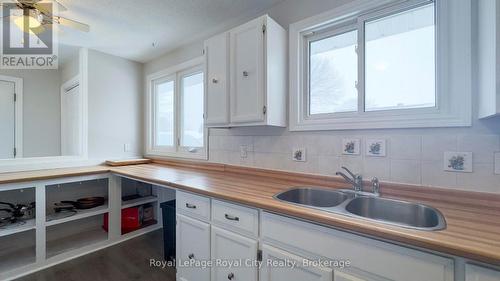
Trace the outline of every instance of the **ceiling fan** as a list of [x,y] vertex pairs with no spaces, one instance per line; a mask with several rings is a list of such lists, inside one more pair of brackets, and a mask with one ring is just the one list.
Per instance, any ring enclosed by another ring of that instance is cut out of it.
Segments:
[[50,28],[50,26],[55,24],[65,26],[85,32],[90,32],[90,26],[86,24],[59,16],[53,14],[53,9],[50,8],[49,4],[56,5],[59,12],[68,10],[63,5],[56,0],[15,0],[14,4],[21,10],[23,11],[23,14],[16,17],[14,21],[18,26],[22,27],[25,19],[28,20],[30,30],[36,34],[44,32],[46,28]]

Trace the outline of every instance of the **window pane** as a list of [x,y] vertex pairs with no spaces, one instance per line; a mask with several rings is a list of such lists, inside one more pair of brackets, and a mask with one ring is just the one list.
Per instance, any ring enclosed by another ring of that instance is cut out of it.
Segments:
[[158,146],[174,146],[174,82],[172,81],[163,82],[155,83],[155,123],[156,131],[155,138],[156,136],[155,144]]
[[365,52],[366,66],[366,85],[365,89],[366,103],[366,111],[432,107],[436,106],[435,79],[435,36],[434,3],[366,23],[365,31],[366,48]]
[[198,73],[193,75],[182,77],[182,95],[183,101],[181,140],[181,146],[190,147],[204,147],[204,121],[203,117],[204,107],[204,94],[203,73]]
[[310,58],[309,81],[310,85],[309,102],[309,111],[310,115],[317,114],[357,111],[357,95],[356,83],[358,75],[358,70],[356,49],[357,41],[357,31],[352,31],[312,42],[310,44]]

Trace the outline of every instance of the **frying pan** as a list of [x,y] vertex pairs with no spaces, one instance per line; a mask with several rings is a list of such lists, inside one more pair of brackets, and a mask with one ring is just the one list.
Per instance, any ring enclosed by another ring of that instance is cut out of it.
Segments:
[[61,203],[65,204],[69,204],[73,205],[76,209],[89,209],[104,205],[105,201],[105,197],[90,197],[86,198],[82,198],[75,201],[61,201]]

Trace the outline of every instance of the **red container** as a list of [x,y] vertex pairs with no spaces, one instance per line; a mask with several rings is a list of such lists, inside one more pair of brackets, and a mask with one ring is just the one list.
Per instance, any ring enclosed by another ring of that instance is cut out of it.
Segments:
[[[142,225],[143,217],[143,209],[142,205],[137,207],[134,207],[123,209],[121,213],[121,228],[123,233],[129,232],[133,230],[139,229]],[[108,231],[109,217],[108,213],[104,213],[103,229]]]

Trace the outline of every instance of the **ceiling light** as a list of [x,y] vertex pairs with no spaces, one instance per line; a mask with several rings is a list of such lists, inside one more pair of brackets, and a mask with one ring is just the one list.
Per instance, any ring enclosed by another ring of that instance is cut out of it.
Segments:
[[41,25],[40,21],[39,21],[35,18],[32,16],[18,16],[14,21],[15,24],[23,31],[24,31],[24,21],[25,19],[28,20],[29,26],[30,29],[40,27]]

